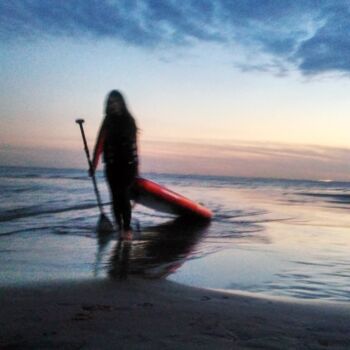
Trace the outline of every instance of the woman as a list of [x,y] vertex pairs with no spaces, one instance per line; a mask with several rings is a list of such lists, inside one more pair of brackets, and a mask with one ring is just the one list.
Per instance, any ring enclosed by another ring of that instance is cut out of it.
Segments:
[[101,153],[103,152],[106,176],[113,201],[113,209],[116,223],[122,231],[121,236],[124,239],[132,239],[132,234],[130,225],[131,215],[130,190],[138,173],[137,136],[137,127],[134,119],[128,110],[124,99],[122,95],[119,91],[114,90],[109,93],[106,101],[105,116],[98,137],[94,151],[91,174],[96,170]]

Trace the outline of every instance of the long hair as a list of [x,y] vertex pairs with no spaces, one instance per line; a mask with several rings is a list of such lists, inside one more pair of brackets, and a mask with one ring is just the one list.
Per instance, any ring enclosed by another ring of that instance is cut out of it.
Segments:
[[112,99],[118,100],[121,106],[122,112],[122,114],[130,114],[127,107],[125,100],[122,94],[117,90],[112,90],[107,96],[105,103],[105,113],[106,115],[110,114],[109,106]]
[[[117,133],[118,134],[122,133],[122,134],[131,136],[136,135],[137,129],[136,123],[134,118],[129,111],[127,105],[123,96],[118,90],[112,90],[108,95],[105,104],[105,112],[106,116],[107,130],[109,129],[113,134]],[[116,115],[112,114],[110,110],[109,111],[109,106],[111,99],[117,99],[121,106],[121,110],[120,114]]]

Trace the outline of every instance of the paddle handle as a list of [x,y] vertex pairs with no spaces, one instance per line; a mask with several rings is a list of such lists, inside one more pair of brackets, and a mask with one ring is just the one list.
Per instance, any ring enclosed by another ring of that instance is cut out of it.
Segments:
[[90,156],[90,154],[85,135],[84,129],[83,127],[84,119],[76,119],[76,123],[79,125],[84,145],[84,148],[89,166],[89,169],[91,173],[91,176],[96,197],[98,206],[101,213],[102,214],[104,214],[100,195],[98,189],[94,172],[92,170],[92,162]]

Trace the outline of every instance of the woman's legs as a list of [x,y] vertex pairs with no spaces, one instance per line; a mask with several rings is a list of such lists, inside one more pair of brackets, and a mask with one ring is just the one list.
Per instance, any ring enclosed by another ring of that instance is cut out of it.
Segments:
[[130,230],[131,216],[131,207],[129,191],[129,187],[125,187],[119,186],[116,190],[113,195],[113,202],[115,207],[115,211],[119,216],[121,219],[122,224],[121,222],[120,228],[122,228],[125,230]]
[[123,223],[122,218],[120,206],[117,199],[118,199],[118,194],[111,190],[112,196],[112,204],[115,221],[119,229],[123,229],[122,228]]
[[113,209],[115,220],[120,229],[122,229],[126,231],[130,231],[131,215],[130,190],[130,185],[124,183],[126,182],[121,179],[119,171],[113,167],[106,167],[106,175],[110,189],[113,205]]
[[113,197],[113,201],[116,208],[117,213],[121,219],[121,223],[119,225],[120,228],[122,228],[122,232],[121,237],[126,240],[132,240],[132,233],[130,225],[131,221],[131,207],[129,193],[129,187],[120,187],[115,193]]

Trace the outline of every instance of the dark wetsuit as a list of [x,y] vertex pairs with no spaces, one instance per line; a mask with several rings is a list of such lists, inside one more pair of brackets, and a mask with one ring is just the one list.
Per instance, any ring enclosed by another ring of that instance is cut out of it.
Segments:
[[102,151],[105,164],[105,169],[106,175],[113,201],[113,209],[116,222],[121,229],[130,230],[131,214],[130,191],[138,172],[137,137],[137,130],[134,119],[128,115],[107,115],[102,125],[97,146],[95,150],[95,166],[97,166],[98,158],[98,147]]
[[104,159],[106,166],[106,175],[110,188],[113,200],[113,208],[116,221],[120,228],[126,230],[130,229],[131,214],[130,191],[138,171],[138,162],[136,140],[136,126],[134,120],[121,116],[111,116],[112,122],[108,125],[108,116],[107,120],[106,139],[104,145]]

